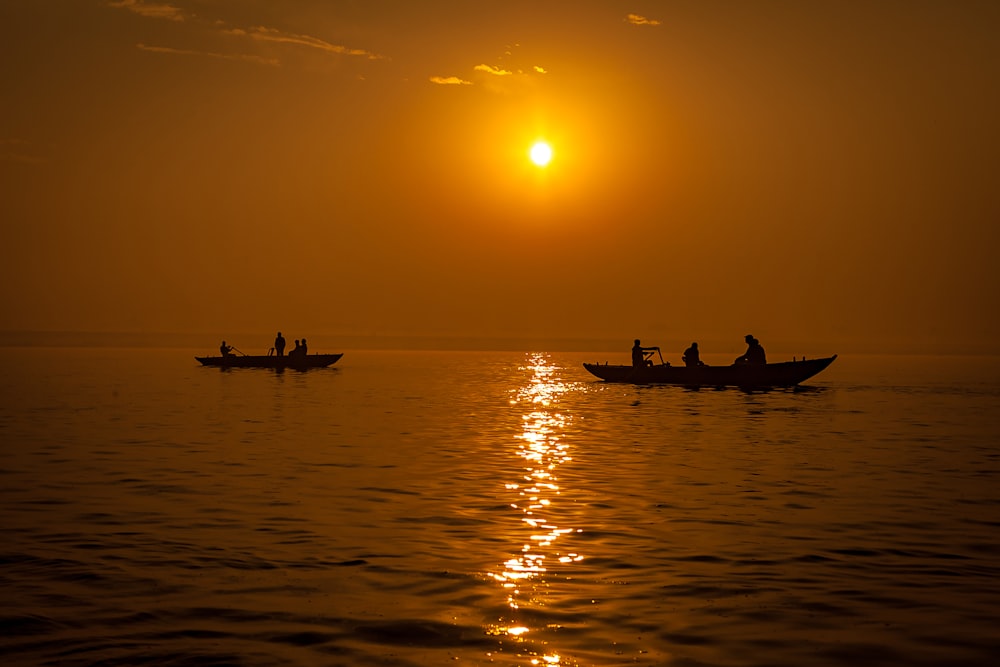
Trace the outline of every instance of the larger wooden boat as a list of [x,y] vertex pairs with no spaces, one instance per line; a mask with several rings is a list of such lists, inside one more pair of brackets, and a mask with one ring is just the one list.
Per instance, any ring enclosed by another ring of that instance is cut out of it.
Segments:
[[749,388],[778,387],[789,387],[797,385],[821,372],[836,359],[837,355],[831,357],[790,361],[760,365],[736,364],[728,366],[673,366],[665,364],[644,367],[584,363],[585,369],[599,378],[608,382],[639,384],[667,384],[694,387],[716,387],[731,386]]
[[232,368],[268,368],[279,369],[288,368],[297,369],[322,368],[333,365],[342,357],[342,353],[330,354],[288,355],[281,356],[273,355],[238,355],[195,357],[203,366],[210,366]]

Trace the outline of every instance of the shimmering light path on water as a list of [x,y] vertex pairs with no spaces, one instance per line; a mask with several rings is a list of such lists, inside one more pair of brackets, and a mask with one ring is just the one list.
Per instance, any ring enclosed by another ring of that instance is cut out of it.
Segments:
[[[490,631],[519,639],[548,628],[532,628],[527,623],[528,614],[520,613],[522,608],[546,607],[548,587],[555,586],[564,566],[583,560],[583,556],[573,551],[570,536],[580,530],[560,524],[566,506],[574,502],[571,490],[560,487],[560,466],[572,464],[570,447],[561,440],[566,423],[572,416],[559,413],[558,395],[581,387],[560,379],[557,367],[550,364],[547,355],[532,354],[524,368],[532,373],[526,386],[512,390],[511,406],[522,411],[523,432],[518,434],[516,452],[523,460],[511,480],[503,486],[511,492],[511,508],[523,514],[524,531],[523,546],[503,564],[503,571],[491,575],[501,584],[511,611],[506,625],[498,625]],[[540,657],[547,664],[560,664],[560,653],[549,650]]]
[[199,368],[186,350],[4,349],[8,381],[0,408],[0,581],[7,606],[0,613],[0,650],[10,664],[359,665],[988,665],[1000,651],[995,625],[1000,599],[1000,366],[993,358],[842,358],[803,390],[753,393],[610,385],[592,380],[579,364],[608,356],[549,353],[349,352],[336,368],[303,373]]

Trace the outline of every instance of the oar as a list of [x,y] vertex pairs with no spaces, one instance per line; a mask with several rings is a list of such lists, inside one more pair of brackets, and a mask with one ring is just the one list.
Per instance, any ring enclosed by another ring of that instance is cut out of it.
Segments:
[[657,345],[656,349],[661,361],[661,365],[665,365],[665,362],[662,356],[662,354],[659,347]]
[[244,356],[248,356],[240,350],[234,346],[230,346],[231,349]]

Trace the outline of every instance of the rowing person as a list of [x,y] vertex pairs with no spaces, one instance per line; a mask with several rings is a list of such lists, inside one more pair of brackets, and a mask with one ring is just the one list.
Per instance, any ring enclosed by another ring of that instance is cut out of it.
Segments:
[[632,349],[632,364],[635,368],[652,366],[653,362],[650,358],[654,351],[658,351],[659,347],[642,347],[639,339],[635,339]]

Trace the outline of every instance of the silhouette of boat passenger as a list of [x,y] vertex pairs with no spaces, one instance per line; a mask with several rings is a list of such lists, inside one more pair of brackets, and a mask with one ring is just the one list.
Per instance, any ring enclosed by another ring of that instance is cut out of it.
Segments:
[[754,365],[766,365],[766,356],[765,351],[759,341],[753,336],[748,333],[745,337],[748,347],[745,353],[735,360],[733,364]]
[[226,357],[230,356],[233,348],[225,343],[227,342],[223,340],[220,346],[220,350],[221,356]]
[[286,342],[280,331],[278,331],[274,342],[274,346],[275,352],[277,356],[284,356],[284,351],[286,346]]
[[706,364],[700,360],[699,350],[697,342],[692,342],[691,346],[687,348],[683,354],[682,359],[686,366],[690,367],[695,366],[705,366]]
[[642,347],[639,339],[635,339],[632,349],[632,364],[635,368],[652,366],[653,362],[650,358],[655,351],[660,349],[657,347]]

